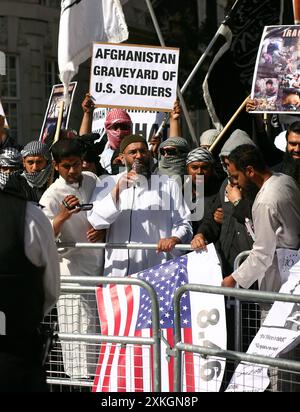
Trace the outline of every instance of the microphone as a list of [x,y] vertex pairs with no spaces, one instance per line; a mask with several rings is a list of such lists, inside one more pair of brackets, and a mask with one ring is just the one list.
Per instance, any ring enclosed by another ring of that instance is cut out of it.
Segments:
[[144,165],[140,162],[141,161],[137,159],[133,162],[131,170],[133,170],[138,174],[143,174],[145,173],[145,169]]

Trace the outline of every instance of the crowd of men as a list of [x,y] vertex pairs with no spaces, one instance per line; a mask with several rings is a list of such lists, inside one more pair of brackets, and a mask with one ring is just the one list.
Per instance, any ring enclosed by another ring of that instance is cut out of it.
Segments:
[[[37,328],[43,317],[56,302],[61,331],[68,333],[91,331],[90,322],[91,305],[80,295],[59,297],[59,276],[127,276],[161,263],[183,253],[174,245],[190,243],[194,250],[205,250],[208,243],[214,243],[222,264],[223,286],[234,287],[236,283],[247,289],[257,282],[260,290],[277,292],[282,286],[276,258],[276,248],[300,249],[300,121],[293,122],[286,131],[286,151],[281,153],[281,163],[274,168],[274,158],[269,162],[270,153],[260,149],[246,132],[236,129],[224,144],[217,158],[208,149],[218,135],[218,130],[206,130],[200,137],[198,147],[192,147],[180,131],[180,107],[176,101],[170,116],[170,131],[167,140],[160,142],[154,139],[152,146],[143,136],[132,134],[132,121],[125,109],[113,109],[108,113],[105,123],[106,135],[101,142],[89,141],[93,105],[89,95],[83,101],[83,121],[78,135],[62,132],[58,142],[33,140],[21,148],[10,138],[2,116],[0,128],[0,205],[8,218],[1,222],[1,233],[8,233],[6,240],[2,239],[0,248],[1,276],[8,292],[0,286],[0,311],[7,311],[7,341],[0,340],[0,390],[19,387],[23,389],[43,390],[44,377],[37,354],[42,350]],[[14,276],[19,276],[30,301],[25,313],[28,327],[26,333],[11,331],[9,326],[15,322],[17,315],[3,295],[10,296],[14,287]],[[65,373],[72,378],[90,378],[88,355],[82,361],[82,352],[87,353],[85,346],[72,346],[72,350],[62,345]],[[104,254],[101,249],[60,249],[58,256],[53,239],[62,242],[156,243],[157,250],[133,249],[107,249]],[[252,250],[240,267],[234,270],[234,261],[239,252]],[[26,343],[24,352],[18,345],[10,344],[21,336]],[[24,376],[7,372],[21,370],[24,363],[30,366]],[[71,315],[79,312],[76,324],[72,323]],[[190,202],[183,193],[190,188]],[[31,282],[25,286],[27,275]],[[76,364],[76,359],[81,356],[81,362]],[[17,253],[12,256],[12,247]]]

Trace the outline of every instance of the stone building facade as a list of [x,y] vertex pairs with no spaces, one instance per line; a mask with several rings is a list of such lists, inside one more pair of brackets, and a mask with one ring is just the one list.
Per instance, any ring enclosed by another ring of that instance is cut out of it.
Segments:
[[[16,136],[19,144],[23,144],[39,137],[48,100],[53,84],[61,83],[58,77],[57,56],[58,33],[60,13],[60,0],[0,0],[0,50],[6,54],[6,76],[0,76],[0,98],[11,129],[11,133]],[[129,43],[158,44],[149,16],[146,12],[146,3],[139,0],[130,0],[123,7],[130,34]],[[74,78],[78,83],[70,118],[69,126],[75,129],[79,128],[82,114],[81,101],[88,89],[90,72],[89,61],[80,66],[79,74]]]

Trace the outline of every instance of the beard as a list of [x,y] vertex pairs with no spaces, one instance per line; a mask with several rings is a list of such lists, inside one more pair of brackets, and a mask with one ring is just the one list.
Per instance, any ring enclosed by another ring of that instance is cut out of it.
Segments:
[[249,180],[248,180],[244,188],[242,189],[243,197],[252,202],[254,202],[254,200],[259,190],[259,189],[254,183]]
[[286,152],[283,159],[281,172],[290,176],[294,178],[299,186],[300,186],[300,159],[294,159],[290,153]]

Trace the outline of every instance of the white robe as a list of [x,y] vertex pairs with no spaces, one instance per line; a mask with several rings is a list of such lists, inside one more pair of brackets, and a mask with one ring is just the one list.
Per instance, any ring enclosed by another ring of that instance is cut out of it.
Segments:
[[[95,299],[94,294],[62,294],[57,303],[59,326],[60,332],[65,333],[80,333],[82,334],[99,332],[98,325],[98,319]],[[74,195],[79,199],[80,203],[89,203],[98,178],[94,173],[88,172],[82,172],[83,178],[81,185],[77,184],[67,184],[63,178],[59,177],[44,193],[40,201],[44,212],[52,222],[55,216],[59,213],[62,200],[68,195]],[[103,250],[99,249],[83,249],[77,248],[63,249],[59,249],[60,261],[60,271],[62,276],[98,276],[102,275],[103,262]],[[91,350],[87,344],[83,342],[74,342],[70,343],[62,343],[64,365],[66,373],[73,379],[80,378],[86,378],[95,371],[92,364],[88,369],[88,363],[92,363],[96,364],[97,352],[94,357],[87,355],[89,351],[94,352],[95,348]],[[87,211],[81,211],[73,216],[62,224],[61,232],[58,237],[61,242],[88,242],[86,232],[90,229],[90,225],[87,219]]]
[[[190,242],[192,238],[192,229],[188,219],[190,212],[182,198],[180,189],[174,180],[170,179],[166,176],[153,175],[152,178],[162,180],[160,190],[152,183],[149,188],[138,184],[134,187],[121,191],[119,208],[115,203],[110,193],[112,188],[118,180],[122,174],[106,177],[96,187],[92,198],[94,207],[88,214],[89,221],[97,229],[107,228],[107,243],[157,243],[161,238],[178,237],[184,243]],[[157,254],[156,250],[145,250],[107,249],[105,256],[104,276],[126,276],[156,265],[163,263],[174,256],[182,254],[181,250],[173,250],[172,254],[162,253]],[[105,180],[107,184],[106,190],[104,186]]]
[[[98,179],[94,173],[90,172],[82,172],[83,178],[81,185],[77,184],[67,184],[63,178],[59,177],[44,193],[39,203],[44,207],[43,210],[52,223],[55,216],[59,213],[62,201],[67,195],[74,195],[79,199],[80,203],[89,203]],[[100,276],[103,263],[103,250],[91,249],[69,248],[71,249],[59,249],[60,255],[60,268],[62,276]],[[90,229],[90,225],[87,219],[87,211],[82,211],[72,215],[71,218],[64,222],[62,226],[61,232],[58,237],[59,241],[64,242],[88,242],[86,232]]]

